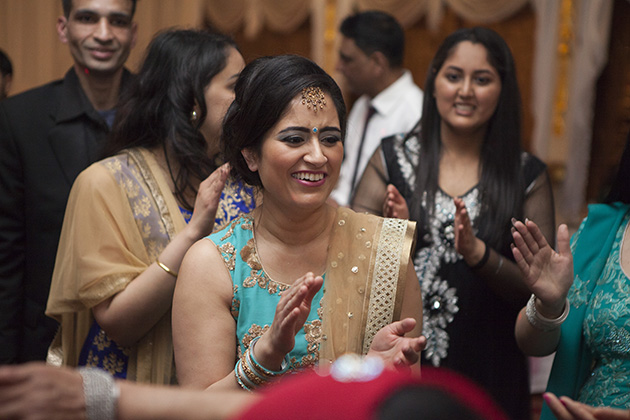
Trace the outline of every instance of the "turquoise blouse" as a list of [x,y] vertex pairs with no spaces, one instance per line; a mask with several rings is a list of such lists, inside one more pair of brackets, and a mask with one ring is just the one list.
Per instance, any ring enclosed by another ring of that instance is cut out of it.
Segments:
[[589,377],[579,393],[578,401],[595,406],[610,406],[620,408],[630,408],[630,281],[620,266],[620,252],[623,236],[630,218],[630,213],[625,216],[616,233],[616,237],[610,255],[596,284],[588,299],[586,299],[586,289],[580,278],[576,278],[571,296],[574,299],[585,302],[587,306],[583,323],[583,331],[585,343],[593,357],[593,365]]
[[[233,288],[232,315],[236,323],[236,339],[238,343],[238,358],[248,348],[252,340],[267,331],[273,320],[276,307],[283,292],[291,286],[272,280],[262,267],[256,251],[253,228],[253,215],[245,214],[231,222],[227,227],[209,236],[221,252],[232,279]],[[321,333],[321,303],[323,286],[314,297],[311,311],[304,326],[297,334],[294,349],[289,353],[290,369],[298,369],[314,365],[318,361],[319,345]]]

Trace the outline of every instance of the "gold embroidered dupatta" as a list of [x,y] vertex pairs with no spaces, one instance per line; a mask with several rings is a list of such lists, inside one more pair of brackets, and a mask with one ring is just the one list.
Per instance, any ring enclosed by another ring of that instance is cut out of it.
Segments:
[[322,299],[322,332],[319,355],[319,366],[324,367],[345,353],[366,354],[376,333],[384,326],[400,318],[407,270],[415,240],[415,223],[406,220],[383,218],[372,215],[356,213],[347,208],[338,208],[337,215],[329,248],[324,295]]
[[[52,355],[61,350],[62,364],[76,366],[86,337],[93,322],[92,307],[121,291],[151,264],[175,235],[184,228],[186,224],[161,170],[151,153],[143,149],[130,149],[117,156],[95,163],[80,174],[72,188],[62,230],[46,313],[61,322],[61,328],[51,348]],[[162,384],[172,382],[174,374],[170,311],[131,349],[127,374],[129,380]]]

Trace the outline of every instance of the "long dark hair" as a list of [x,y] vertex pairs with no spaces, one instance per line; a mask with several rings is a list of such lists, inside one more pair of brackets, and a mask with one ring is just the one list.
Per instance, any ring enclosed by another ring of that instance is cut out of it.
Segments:
[[261,182],[257,172],[250,171],[241,153],[242,150],[248,148],[259,154],[266,134],[285,114],[291,101],[307,87],[320,87],[325,93],[328,104],[336,107],[343,139],[345,134],[346,118],[346,108],[340,89],[333,79],[322,69],[309,59],[294,55],[283,55],[274,57],[263,57],[255,60],[248,64],[241,73],[235,87],[235,99],[229,108],[224,120],[221,143],[225,159],[230,163],[233,172],[250,185],[261,186]]
[[[434,96],[436,77],[444,63],[460,42],[467,41],[483,45],[486,49],[488,62],[495,68],[501,78],[501,91],[496,109],[489,122],[481,151],[481,177],[479,185],[482,205],[478,236],[494,247],[501,247],[510,241],[509,234],[510,218],[522,216],[524,197],[524,181],[521,169],[521,103],[514,62],[510,49],[500,35],[488,28],[476,27],[458,30],[447,37],[441,45],[431,63],[424,87],[423,113],[420,121],[407,137],[418,135],[420,139],[421,150],[416,171],[416,194],[410,201],[411,215],[426,225],[428,217],[434,211],[434,199],[438,186],[439,165],[441,150],[440,116]],[[426,198],[426,204],[429,214],[424,214],[422,207],[422,197]]]
[[[204,92],[214,76],[225,68],[230,48],[236,48],[235,43],[227,36],[200,30],[171,30],[159,33],[150,43],[143,64],[131,88],[124,93],[118,108],[111,135],[105,147],[104,156],[110,156],[130,147],[163,148],[171,178],[175,186],[175,195],[185,207],[192,210],[192,204],[186,201],[185,192],[189,190],[196,194],[195,180],[204,180],[216,167],[216,163],[207,154],[208,143],[199,130],[207,115],[207,110]],[[197,121],[191,121],[191,114],[196,103],[200,111]],[[173,162],[177,163],[177,173],[172,172]]]

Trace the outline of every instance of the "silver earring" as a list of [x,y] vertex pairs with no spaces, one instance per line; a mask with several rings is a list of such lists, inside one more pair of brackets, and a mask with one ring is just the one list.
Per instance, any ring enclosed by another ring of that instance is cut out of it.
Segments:
[[197,113],[196,110],[193,110],[191,113],[190,117],[190,121],[193,123],[197,121],[198,119],[199,118]]

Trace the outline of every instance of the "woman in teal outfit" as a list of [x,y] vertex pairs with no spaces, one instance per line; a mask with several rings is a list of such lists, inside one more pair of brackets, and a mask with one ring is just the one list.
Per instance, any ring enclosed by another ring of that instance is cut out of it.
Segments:
[[323,367],[345,352],[372,354],[392,364],[417,364],[424,339],[420,337],[422,311],[419,284],[410,260],[415,224],[405,220],[380,218],[330,206],[326,202],[337,180],[342,159],[346,115],[341,92],[331,77],[310,60],[296,56],[262,57],[245,67],[236,85],[235,98],[224,119],[222,143],[225,156],[235,174],[246,183],[259,187],[263,202],[251,213],[234,221],[228,227],[193,245],[182,263],[173,303],[173,339],[179,383],[186,387],[253,390],[287,371],[312,366],[316,363]]
[[[551,419],[554,415],[561,419],[626,418],[630,415],[630,249],[630,135],[616,179],[605,203],[590,205],[588,215],[569,243],[567,226],[561,225],[558,230],[558,252],[554,251],[544,239],[533,221],[515,222],[513,254],[533,295],[527,306],[521,311],[516,326],[516,336],[520,347],[527,355],[542,356],[557,350],[545,398],[547,406],[543,408],[542,419]],[[604,407],[595,409],[589,406]]]
[[234,83],[245,64],[233,41],[226,36],[193,30],[168,30],[157,35],[150,44],[143,65],[118,109],[111,137],[105,147],[107,157],[91,166],[79,175],[72,189],[63,226],[46,314],[61,322],[61,329],[52,348],[51,360],[71,366],[94,366],[107,370],[116,377],[151,383],[172,383],[175,379],[171,333],[170,310],[178,269],[187,249],[197,240],[226,225],[240,213],[249,211],[255,204],[252,188],[227,177],[227,168],[219,168],[219,143],[222,119],[234,96]]

